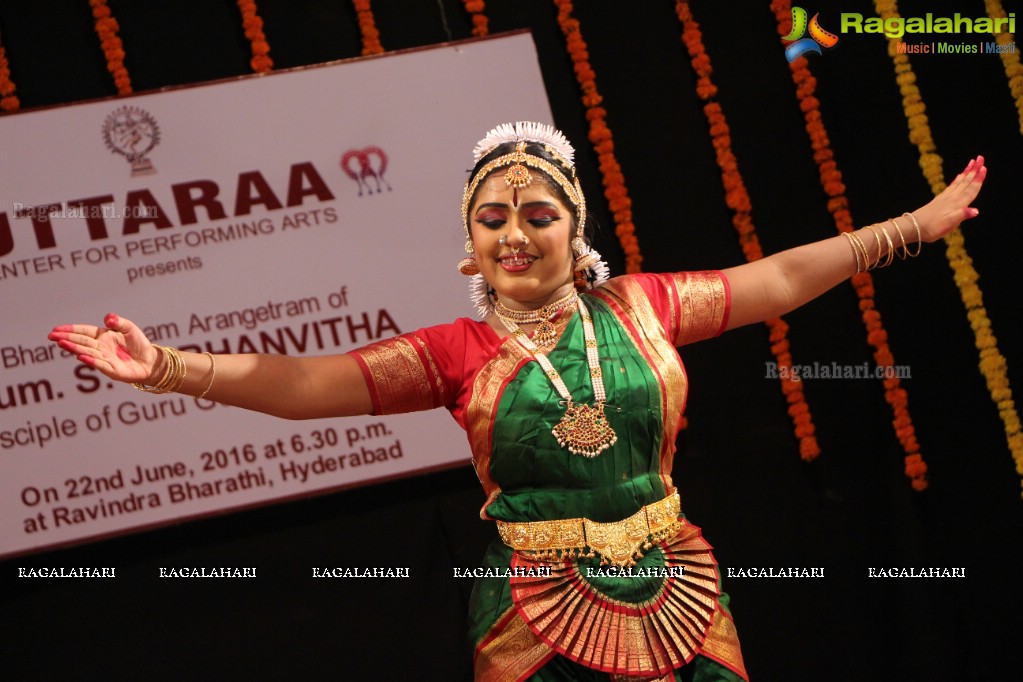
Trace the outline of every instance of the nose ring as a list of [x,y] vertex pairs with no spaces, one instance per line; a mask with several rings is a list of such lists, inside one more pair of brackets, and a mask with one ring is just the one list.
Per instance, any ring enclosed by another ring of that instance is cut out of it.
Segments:
[[[529,237],[523,234],[521,238],[521,245],[513,247],[515,251],[519,251],[526,247],[530,242]],[[503,246],[507,246],[508,240],[508,234],[502,234],[499,238],[499,245]]]

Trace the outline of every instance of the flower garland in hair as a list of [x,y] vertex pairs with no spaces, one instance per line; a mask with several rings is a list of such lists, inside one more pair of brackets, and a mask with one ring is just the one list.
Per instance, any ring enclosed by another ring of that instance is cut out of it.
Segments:
[[[975,337],[975,345],[980,351],[980,370],[984,376],[992,399],[998,407],[1010,451],[1015,461],[1017,473],[1023,476],[1023,433],[1007,376],[1006,360],[999,350],[978,284],[979,276],[965,247],[965,241],[961,230],[957,229],[944,237],[946,245],[946,256],[954,272],[954,280],[959,288]],[[894,63],[897,81],[903,98],[903,105],[909,128],[909,139],[920,151],[920,165],[933,193],[937,195],[946,188],[941,158],[937,153],[926,114],[926,109],[907,55],[897,53],[897,39],[889,39],[888,51]],[[895,0],[875,0],[876,11],[886,21],[899,16]]]
[[263,32],[263,21],[258,14],[258,10],[254,0],[236,0],[243,19],[244,34],[251,44],[252,57],[250,63],[252,70],[257,73],[269,73],[273,67],[273,61],[269,56],[270,48]]
[[473,26],[472,31],[473,36],[481,37],[489,35],[488,19],[484,13],[484,0],[463,0],[466,11],[470,14]]
[[[1021,133],[1023,133],[1023,66],[1020,62],[1018,52],[1002,51],[1000,55],[1008,80],[1010,91],[1014,99],[1019,116]],[[1004,20],[1007,16],[1000,0],[985,0],[987,15],[993,19],[1000,18]],[[1014,41],[1013,35],[1007,32],[1001,32],[994,37],[999,45],[1008,45]]]
[[[751,202],[738,169],[737,162],[732,150],[729,128],[720,104],[714,100],[717,90],[710,77],[712,66],[703,44],[699,25],[693,17],[687,0],[676,0],[676,12],[683,26],[682,39],[691,58],[692,65],[698,77],[696,89],[700,99],[706,102],[703,109],[707,117],[717,160],[722,172],[726,203],[733,212],[732,222],[738,233],[741,247],[747,261],[762,259],[763,254],[751,215]],[[789,405],[788,412],[793,421],[795,434],[799,441],[800,454],[803,460],[811,461],[820,454],[811,413],[804,396],[802,380],[786,372],[791,378],[781,379],[783,393]],[[792,364],[789,342],[787,338],[788,325],[782,318],[778,317],[764,321],[768,328],[771,347],[779,368],[790,368]]]
[[133,92],[129,75],[124,63],[125,54],[122,42],[118,35],[119,26],[117,21],[113,17],[105,0],[89,0],[95,22],[95,30],[100,39],[102,48],[107,62],[107,68],[114,78],[118,94],[124,95]]
[[597,89],[594,71],[589,63],[587,47],[580,31],[579,23],[571,14],[573,6],[570,0],[553,0],[558,9],[558,23],[566,39],[567,48],[574,65],[574,70],[582,91],[582,100],[587,110],[587,117],[590,122],[589,138],[597,153],[606,197],[615,220],[617,236],[625,254],[625,269],[627,273],[641,272],[642,257],[635,234],[635,227],[632,221],[631,203],[620,166],[614,154],[614,145],[611,131],[605,122],[606,110],[598,105],[603,100]]
[[370,0],[353,0],[353,4],[357,12],[358,22],[362,38],[363,48],[361,54],[364,56],[383,53],[384,49],[379,39],[379,32],[376,27],[373,12],[371,8]]
[[19,110],[20,106],[20,102],[15,93],[16,87],[10,76],[9,64],[6,55],[4,46],[0,43],[0,112],[13,112]]
[[[853,232],[854,224],[848,206],[842,174],[837,167],[827,131],[821,117],[819,103],[815,96],[816,78],[811,74],[807,58],[800,58],[789,64],[799,101],[818,167],[820,182],[829,199],[827,206],[833,217],[837,229],[841,232]],[[908,395],[897,376],[886,376],[883,381],[886,400],[891,407],[896,435],[905,453],[905,472],[911,479],[913,489],[922,490],[927,487],[926,473],[927,468],[920,454],[914,426],[908,408]],[[874,359],[878,366],[889,367],[894,366],[894,357],[887,341],[888,336],[874,302],[874,284],[870,272],[858,272],[851,281],[858,298],[863,321],[866,327],[868,344],[874,348]],[[791,0],[772,0],[771,8],[777,18],[779,35],[786,36],[791,32]]]

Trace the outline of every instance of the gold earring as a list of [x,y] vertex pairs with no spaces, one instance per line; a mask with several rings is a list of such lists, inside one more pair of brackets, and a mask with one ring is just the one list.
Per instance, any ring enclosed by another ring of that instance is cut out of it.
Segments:
[[474,256],[474,247],[470,238],[465,244],[464,249],[468,256],[459,261],[457,268],[460,273],[467,276],[472,276],[480,273],[477,261]]
[[600,259],[598,254],[587,247],[586,243],[582,238],[577,236],[571,241],[571,246],[575,259],[575,271],[582,271],[595,265]]

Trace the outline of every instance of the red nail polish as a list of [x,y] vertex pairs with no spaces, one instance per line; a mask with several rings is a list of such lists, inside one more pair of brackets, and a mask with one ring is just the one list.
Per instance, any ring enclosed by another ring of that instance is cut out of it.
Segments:
[[120,321],[117,315],[112,313],[108,313],[104,318],[104,322],[107,327],[111,329],[115,329],[120,325]]

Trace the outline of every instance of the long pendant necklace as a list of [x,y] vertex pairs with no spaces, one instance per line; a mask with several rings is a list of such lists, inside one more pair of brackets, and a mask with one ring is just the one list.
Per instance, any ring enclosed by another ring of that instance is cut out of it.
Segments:
[[576,305],[582,320],[588,367],[594,391],[595,402],[592,406],[581,403],[575,403],[563,379],[534,341],[512,320],[499,314],[501,321],[518,342],[532,354],[545,372],[566,405],[566,412],[559,422],[553,427],[552,432],[559,444],[573,454],[594,457],[617,442],[617,436],[607,420],[605,413],[606,393],[601,371],[596,338],[592,318],[582,299],[576,298]]

